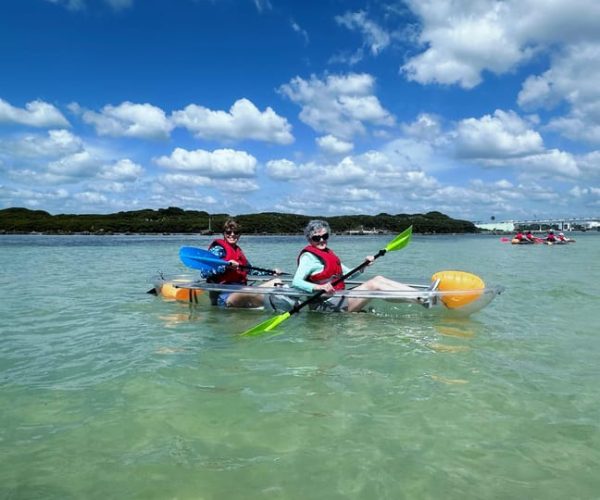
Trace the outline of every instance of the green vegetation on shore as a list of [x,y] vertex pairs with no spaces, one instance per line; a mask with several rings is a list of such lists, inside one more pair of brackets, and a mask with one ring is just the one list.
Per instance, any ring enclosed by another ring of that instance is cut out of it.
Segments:
[[[97,234],[126,233],[200,233],[219,232],[225,219],[230,217],[226,214],[209,214],[204,211],[185,210],[175,207],[155,210],[148,209],[110,214],[66,214],[52,215],[44,211],[21,208],[11,208],[0,210],[0,233],[26,233],[37,232],[51,234],[92,233]],[[453,219],[439,212],[434,211],[423,214],[407,214],[349,215],[329,217],[309,216],[270,212],[255,214],[240,215],[235,217],[242,226],[244,232],[248,234],[300,234],[308,221],[315,218],[327,219],[335,233],[354,232],[399,232],[412,224],[416,233],[474,233],[478,231],[474,224],[468,221]]]

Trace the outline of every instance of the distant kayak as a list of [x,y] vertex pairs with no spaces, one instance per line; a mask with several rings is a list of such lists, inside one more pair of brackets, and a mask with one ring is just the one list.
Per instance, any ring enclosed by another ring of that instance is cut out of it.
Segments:
[[[486,286],[478,276],[460,271],[441,271],[431,278],[440,280],[435,291],[430,290],[430,283],[409,284],[417,290],[401,291],[380,291],[356,290],[362,281],[352,281],[346,282],[349,288],[335,292],[334,297],[361,298],[374,299],[369,304],[369,311],[386,313],[396,305],[402,304],[418,306],[419,310],[445,311],[462,315],[469,315],[480,310],[487,305],[505,289],[501,286]],[[247,285],[217,284],[195,279],[189,275],[155,277],[154,284],[157,294],[169,300],[176,300],[209,307],[211,303],[209,297],[211,293],[245,293],[259,294],[265,297],[263,309],[283,312],[297,301],[304,300],[311,295],[291,287],[291,279],[282,279],[283,286],[271,287],[263,287],[257,286],[269,278],[253,277],[253,281]]]
[[575,240],[563,241],[550,241],[538,238],[535,242],[525,241],[520,241],[516,239],[511,240],[511,244],[516,245],[530,245],[534,244],[555,245],[566,245],[570,243],[575,243]]
[[572,239],[569,239],[565,241],[549,241],[543,238],[536,238],[532,241],[526,240],[521,240],[514,238],[503,237],[499,239],[503,243],[510,243],[514,245],[527,245],[542,244],[551,246],[552,245],[564,245],[570,243],[575,243],[576,240]]

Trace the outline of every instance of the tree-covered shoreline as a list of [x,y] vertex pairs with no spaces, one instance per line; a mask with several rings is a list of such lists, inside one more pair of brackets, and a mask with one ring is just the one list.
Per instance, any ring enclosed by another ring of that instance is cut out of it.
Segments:
[[[219,233],[224,221],[230,216],[226,214],[210,214],[204,211],[186,210],[175,207],[155,210],[147,209],[109,214],[63,214],[53,215],[41,210],[32,210],[25,208],[9,208],[0,210],[0,233],[11,234],[43,233],[48,234],[104,234],[127,233],[159,234],[170,233],[197,234]],[[425,214],[408,214],[348,215],[327,217],[268,212],[235,216],[246,234],[301,234],[307,222],[318,217],[327,220],[335,233],[361,234],[399,232],[412,224],[415,233],[434,234],[461,233],[475,233],[479,232],[473,223],[463,220],[453,219],[437,211],[433,211]]]

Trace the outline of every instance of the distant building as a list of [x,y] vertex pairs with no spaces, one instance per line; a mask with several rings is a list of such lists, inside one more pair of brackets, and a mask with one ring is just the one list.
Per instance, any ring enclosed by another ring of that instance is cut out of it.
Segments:
[[506,232],[511,232],[515,231],[515,221],[494,221],[487,223],[474,222],[475,226],[480,229],[489,231]]
[[595,230],[600,231],[600,221],[596,220],[592,220],[594,221],[587,221],[581,224],[587,230]]
[[374,229],[366,229],[361,225],[360,229],[356,230],[349,230],[345,232],[345,234],[352,235],[366,235],[385,234],[387,231],[382,230],[373,228]]
[[475,226],[480,229],[488,231],[503,232],[513,232],[522,229],[530,229],[533,231],[544,231],[550,229],[565,231],[581,230],[583,231],[592,230],[596,230],[600,231],[600,220],[591,218],[589,219],[577,219],[558,218],[554,219],[548,219],[509,221],[475,222]]

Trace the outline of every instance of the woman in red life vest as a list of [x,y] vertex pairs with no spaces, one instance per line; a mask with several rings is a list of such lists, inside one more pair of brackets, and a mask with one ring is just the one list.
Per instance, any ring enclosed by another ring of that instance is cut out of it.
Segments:
[[[249,262],[238,243],[241,233],[241,227],[234,219],[228,219],[223,225],[223,238],[214,240],[209,247],[209,251],[219,258],[227,261],[227,265],[221,266],[212,274],[206,277],[207,282],[223,284],[236,284],[247,285],[247,274],[258,275],[268,275],[268,273],[255,270],[249,271],[243,266],[250,266]],[[246,308],[259,307],[263,305],[265,295],[233,292],[210,292],[211,304],[226,307],[241,307]],[[273,279],[262,284],[259,286],[274,286],[282,281],[278,279]],[[277,275],[282,273],[279,269],[275,269]]]
[[[328,240],[330,233],[330,228],[327,222],[320,220],[311,220],[303,231],[309,243],[300,253],[298,260],[298,267],[293,279],[292,285],[297,288],[309,293],[324,289],[328,295],[345,288],[343,281],[333,286],[332,282],[350,270],[341,263],[339,258],[328,246]],[[352,312],[361,310],[370,299],[366,298],[346,298],[333,296],[316,303],[311,309],[317,309],[325,311],[345,311]],[[376,276],[353,289],[355,290],[390,291],[417,291],[417,289],[381,276]],[[425,296],[419,303],[429,306],[429,302]],[[368,255],[367,260],[373,261],[373,257]],[[434,290],[437,284],[430,289]]]
[[557,241],[557,239],[555,235],[553,230],[549,230],[547,235],[545,239],[547,240],[545,241],[551,242],[553,243]]

